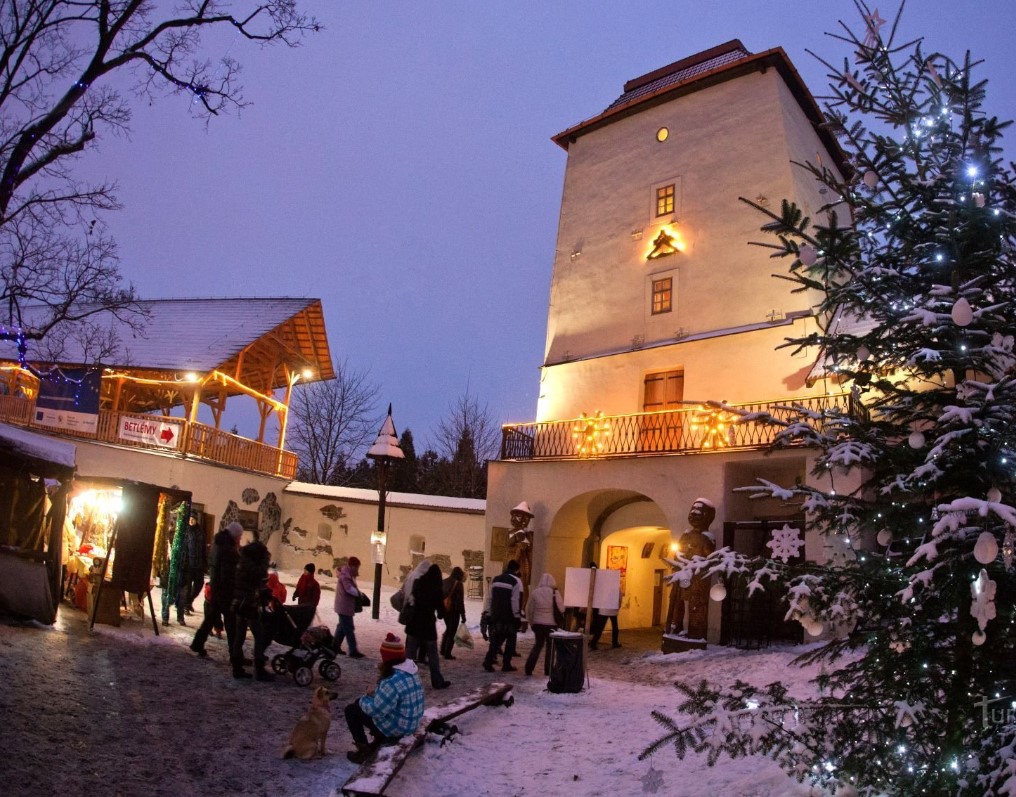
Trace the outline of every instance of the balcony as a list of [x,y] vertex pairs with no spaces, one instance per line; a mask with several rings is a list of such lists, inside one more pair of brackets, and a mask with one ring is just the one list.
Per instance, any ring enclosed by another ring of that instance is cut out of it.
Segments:
[[744,404],[705,402],[677,410],[608,416],[599,414],[568,420],[503,425],[500,460],[537,460],[611,458],[698,453],[765,448],[770,445],[781,427],[759,420],[758,415],[767,415],[779,420],[792,421],[799,417],[799,410],[815,413],[836,409],[844,413],[862,412],[848,393]]
[[137,413],[100,411],[96,433],[59,429],[33,422],[34,402],[30,399],[0,394],[0,421],[62,435],[200,459],[228,466],[287,479],[295,479],[298,462],[296,454],[226,432],[201,423],[189,423],[184,418]]

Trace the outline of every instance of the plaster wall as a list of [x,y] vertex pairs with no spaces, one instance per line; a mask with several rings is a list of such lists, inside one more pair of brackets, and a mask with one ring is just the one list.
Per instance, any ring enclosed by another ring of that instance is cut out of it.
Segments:
[[[75,439],[79,479],[99,477],[133,480],[190,491],[195,502],[202,504],[218,526],[230,500],[242,510],[255,511],[268,494],[273,492],[281,510],[281,528],[263,538],[281,569],[299,570],[312,561],[325,577],[335,572],[335,565],[354,555],[361,559],[361,586],[373,582],[373,547],[369,539],[377,527],[377,493],[369,490],[357,490],[302,484],[163,454],[99,444]],[[484,501],[389,494],[385,525],[389,541],[381,578],[385,585],[397,585],[406,569],[416,564],[422,553],[449,572],[452,566],[466,567],[463,551],[484,552]],[[251,504],[244,500],[245,491],[255,490],[259,499]]]
[[814,318],[798,318],[791,324],[770,326],[754,331],[625,352],[597,358],[543,367],[536,420],[547,421],[576,418],[583,412],[591,414],[599,410],[608,415],[637,413],[643,410],[645,376],[656,372],[684,369],[684,399],[691,401],[722,400],[737,404],[839,392],[837,384],[820,381],[810,388],[804,383],[818,355],[814,348],[794,354],[790,348],[776,349],[788,338],[815,331]]
[[[660,560],[663,548],[687,529],[687,513],[696,498],[705,497],[716,505],[717,515],[711,528],[719,542],[723,522],[797,513],[800,509],[748,501],[734,489],[757,483],[757,477],[816,483],[810,475],[813,465],[812,454],[800,450],[770,453],[748,451],[692,455],[596,460],[490,462],[488,480],[487,543],[493,526],[507,525],[510,508],[522,500],[528,501],[535,516],[530,526],[534,531],[533,574],[534,582],[547,571],[563,586],[566,567],[584,567],[592,557],[604,566],[608,545],[628,545],[630,584],[619,616],[622,627],[645,627],[652,624],[652,582],[654,569],[672,570]],[[806,534],[806,555],[822,560],[825,542],[815,533]],[[719,639],[720,605],[710,603],[710,641]],[[649,558],[641,559],[642,546],[651,542],[655,546]],[[487,575],[499,573],[501,563],[489,561]],[[595,530],[599,532],[598,543],[588,540]]]
[[[362,589],[364,583],[373,583],[373,547],[370,542],[371,534],[377,529],[378,511],[376,495],[365,500],[363,494],[370,491],[317,486],[301,483],[292,485],[286,492],[284,505],[292,523],[280,547],[280,559],[290,569],[299,569],[312,560],[318,568],[332,569],[334,559],[342,560],[355,555],[361,560],[360,579]],[[449,507],[403,503],[402,494],[390,494],[387,501],[385,524],[387,543],[382,571],[382,584],[396,586],[420,559],[425,557],[441,567],[446,576],[455,565],[468,572],[465,552],[485,551],[483,502],[473,500],[469,509],[456,506],[457,500],[451,498]],[[421,497],[432,501],[441,500],[432,496]]]
[[69,440],[76,446],[77,478],[102,477],[133,480],[165,487],[174,487],[191,492],[193,501],[204,505],[207,514],[213,516],[217,527],[231,499],[243,510],[257,511],[257,504],[246,504],[242,496],[245,490],[254,489],[261,500],[271,492],[280,500],[283,489],[290,482],[286,480],[215,465],[198,460],[151,451],[93,443],[77,438]]
[[[788,130],[788,119],[807,121],[774,69],[722,83],[647,109],[578,137],[569,147],[552,284],[545,363],[554,363],[628,345],[639,334],[649,341],[670,338],[679,327],[687,334],[760,322],[774,308],[786,313],[809,309],[809,296],[790,294],[786,283],[771,279],[772,267],[766,251],[746,245],[760,237],[761,216],[737,197],[794,197],[798,189],[789,158],[813,158],[816,147],[796,128]],[[675,311],[654,317],[648,311],[652,275],[673,271],[675,278]],[[685,251],[655,260],[645,260],[662,222],[672,223],[685,244]],[[678,196],[673,217],[655,217],[655,185],[676,181]],[[666,141],[658,142],[655,134],[663,126],[671,132]]]
[[[814,333],[817,294],[792,292],[793,285],[772,275],[785,273],[790,262],[770,259],[770,250],[748,245],[766,238],[759,230],[767,218],[738,198],[752,199],[777,214],[784,198],[797,202],[810,216],[837,198],[823,195],[814,178],[792,161],[832,163],[806,114],[775,68],[744,75],[654,105],[649,101],[629,115],[579,132],[569,144],[551,288],[545,355],[537,412],[538,421],[564,420],[600,411],[609,416],[642,412],[646,374],[682,369],[685,401],[721,400],[737,404],[842,392],[833,383],[804,384],[819,352],[776,349],[788,339]],[[582,566],[595,556],[603,565],[609,545],[628,547],[628,583],[619,621],[624,628],[651,624],[654,571],[659,569],[661,549],[686,528],[687,511],[696,497],[709,498],[718,511],[712,528],[718,539],[724,522],[799,516],[802,507],[771,500],[753,502],[733,491],[763,478],[786,485],[799,481],[842,491],[851,485],[812,476],[815,452],[802,451],[746,451],[561,461],[492,462],[488,470],[487,543],[493,526],[507,525],[509,508],[526,499],[534,512],[533,579],[548,571],[561,583],[567,567]],[[652,314],[652,281],[671,277],[674,309],[668,313]],[[650,259],[653,243],[664,226],[676,234],[680,251]],[[674,213],[656,216],[655,188],[672,183],[675,187]],[[815,532],[806,533],[805,556],[822,562],[832,549]],[[709,642],[719,641],[720,603],[709,603]],[[665,126],[670,134],[662,143],[656,133]],[[489,575],[501,565],[490,562]]]

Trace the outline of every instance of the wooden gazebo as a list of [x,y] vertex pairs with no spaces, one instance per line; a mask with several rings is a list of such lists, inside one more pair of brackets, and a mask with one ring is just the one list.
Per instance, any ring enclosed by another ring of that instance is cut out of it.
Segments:
[[[120,444],[173,450],[234,466],[293,478],[296,470],[296,456],[284,450],[291,390],[298,381],[320,381],[334,378],[320,300],[303,298],[259,298],[251,299],[180,299],[139,302],[142,331],[114,318],[109,320],[108,332],[118,340],[117,353],[97,366],[89,361],[84,343],[70,334],[61,341],[61,355],[49,362],[31,361],[36,368],[100,368],[99,415],[94,432],[60,428],[53,431]],[[20,363],[13,343],[0,343],[0,420],[45,428],[35,407],[39,383]],[[220,426],[228,397],[247,395],[256,401],[260,418],[258,435],[254,441],[221,430]],[[265,442],[268,420],[274,413],[278,418],[278,436],[275,446]],[[212,426],[197,421],[201,404],[210,409]]]

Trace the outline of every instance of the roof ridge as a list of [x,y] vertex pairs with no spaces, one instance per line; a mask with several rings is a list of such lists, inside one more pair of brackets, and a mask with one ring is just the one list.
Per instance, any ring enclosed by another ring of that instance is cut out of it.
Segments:
[[658,79],[675,72],[691,68],[713,59],[733,52],[740,51],[747,55],[751,55],[738,38],[732,40],[684,58],[640,76],[627,81],[624,85],[623,89],[625,93],[641,87]]

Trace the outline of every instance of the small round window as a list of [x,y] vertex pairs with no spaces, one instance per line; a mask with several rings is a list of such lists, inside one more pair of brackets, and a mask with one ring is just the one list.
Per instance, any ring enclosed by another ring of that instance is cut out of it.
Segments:
[[666,127],[661,127],[657,132],[656,137],[657,141],[662,143],[662,142],[666,141],[669,136],[669,129]]

